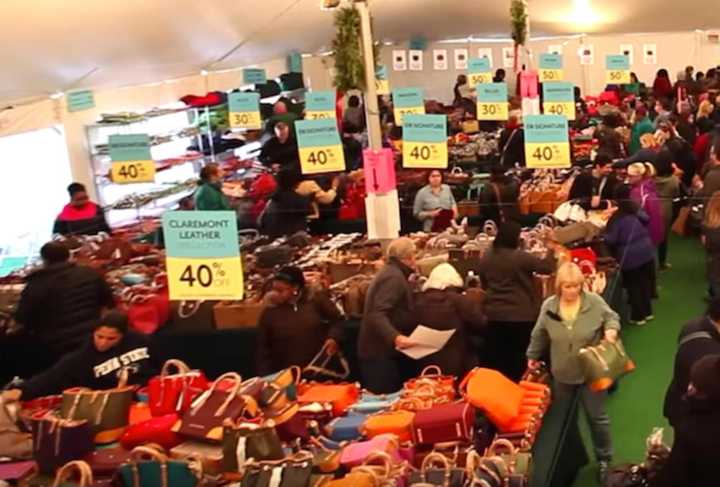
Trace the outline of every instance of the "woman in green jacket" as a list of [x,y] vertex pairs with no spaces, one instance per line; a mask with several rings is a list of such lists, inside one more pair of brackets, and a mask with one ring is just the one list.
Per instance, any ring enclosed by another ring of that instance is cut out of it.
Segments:
[[617,339],[620,326],[619,317],[599,295],[583,291],[584,275],[575,263],[565,263],[558,269],[556,281],[556,295],[547,299],[542,306],[537,322],[532,332],[530,344],[527,353],[529,369],[536,368],[549,351],[554,381],[553,390],[554,399],[567,398],[578,392],[589,422],[601,479],[603,483],[608,471],[613,453],[610,432],[610,420],[606,406],[607,392],[595,393],[585,385],[585,379],[578,356],[581,348],[599,343],[602,338],[614,343]]
[[199,187],[195,193],[194,197],[195,201],[195,209],[201,211],[207,211],[232,210],[227,198],[222,192],[222,184],[223,172],[219,165],[214,163],[210,163],[203,167],[200,173],[200,178]]

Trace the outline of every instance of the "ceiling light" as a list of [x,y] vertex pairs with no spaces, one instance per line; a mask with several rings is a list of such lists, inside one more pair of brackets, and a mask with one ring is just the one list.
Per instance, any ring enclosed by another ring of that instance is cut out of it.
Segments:
[[202,71],[201,69],[200,75],[203,76],[208,76],[209,72],[207,70],[203,69]]
[[571,23],[587,26],[592,25],[598,22],[598,16],[593,10],[590,4],[590,0],[574,0],[574,7],[569,19]]
[[52,100],[58,99],[64,96],[64,93],[60,91],[57,92],[50,95],[50,99],[54,99]]
[[321,10],[332,10],[338,8],[340,4],[341,0],[321,0],[320,5]]

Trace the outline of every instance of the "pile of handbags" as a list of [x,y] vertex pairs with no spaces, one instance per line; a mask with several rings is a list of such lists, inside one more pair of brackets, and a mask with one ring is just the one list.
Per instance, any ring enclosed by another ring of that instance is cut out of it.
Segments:
[[307,379],[323,377],[315,370],[292,367],[272,375],[244,380],[236,373],[226,373],[213,381],[180,361],[170,359],[142,390],[124,385],[122,376],[118,387],[100,392],[77,388],[64,391],[62,396],[43,398],[26,403],[20,417],[28,433],[16,432],[26,442],[21,457],[33,456],[40,476],[53,477],[64,485],[121,485],[129,487],[168,485],[193,487],[207,481],[253,487],[277,485],[286,487],[388,485],[407,486],[526,485],[533,460],[529,451],[550,402],[549,389],[535,375],[515,384],[494,371],[474,369],[459,385],[456,377],[443,374],[438,367],[430,366],[395,394],[377,395],[362,390],[355,382],[317,382]]

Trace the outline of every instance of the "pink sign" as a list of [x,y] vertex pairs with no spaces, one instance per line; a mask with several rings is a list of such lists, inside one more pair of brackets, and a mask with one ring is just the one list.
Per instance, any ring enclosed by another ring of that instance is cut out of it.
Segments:
[[521,74],[520,84],[521,90],[521,98],[538,98],[538,73],[535,71],[522,71]]
[[367,149],[363,151],[364,169],[365,184],[367,193],[385,193],[396,189],[396,176],[394,160],[392,149],[385,148],[378,151]]

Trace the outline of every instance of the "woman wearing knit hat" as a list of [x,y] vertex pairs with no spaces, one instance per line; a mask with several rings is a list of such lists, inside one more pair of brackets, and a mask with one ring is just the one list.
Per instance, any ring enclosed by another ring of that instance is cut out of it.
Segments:
[[700,359],[692,366],[690,378],[691,382],[684,400],[689,403],[689,413],[675,424],[675,440],[669,460],[652,485],[656,487],[705,487],[718,484],[717,464],[720,457],[720,355],[709,355]]
[[64,390],[73,387],[85,387],[95,390],[109,389],[117,386],[119,373],[124,369],[129,372],[128,383],[140,385],[146,383],[148,379],[157,374],[157,365],[153,359],[149,340],[144,336],[128,330],[128,317],[124,312],[110,311],[96,322],[92,336],[84,347],[65,357],[50,369],[26,381],[17,389],[6,391],[2,396],[8,400],[28,400],[38,397],[60,393]]
[[302,270],[297,267],[287,266],[278,271],[273,278],[270,289],[265,296],[266,307],[259,318],[257,357],[259,375],[266,375],[291,366],[307,366],[323,346],[328,346],[331,354],[335,354],[342,336],[342,324],[343,316],[325,292],[312,289],[307,285]]

